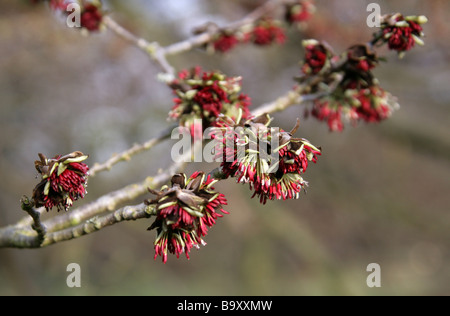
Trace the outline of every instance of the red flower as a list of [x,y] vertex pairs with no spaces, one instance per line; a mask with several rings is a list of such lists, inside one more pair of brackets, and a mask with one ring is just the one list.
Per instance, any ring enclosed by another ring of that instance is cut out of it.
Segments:
[[81,19],[80,17],[81,25],[81,26],[92,32],[93,31],[98,31],[100,27],[103,17],[103,15],[100,9],[96,6],[92,4],[87,4],[84,8],[81,14]]
[[201,238],[207,235],[208,229],[213,226],[218,218],[223,217],[221,213],[228,214],[221,206],[228,204],[224,195],[219,193],[215,192],[213,186],[217,181],[201,172],[196,172],[187,179],[185,174],[178,174],[172,177],[172,188],[165,186],[160,192],[149,189],[150,192],[156,195],[156,199],[144,201],[152,209],[156,216],[154,223],[148,228],[151,230],[157,228],[157,237],[155,241],[155,260],[159,255],[166,264],[168,253],[175,254],[179,259],[179,255],[184,252],[188,260],[190,250],[194,247],[199,248],[199,246],[207,244]]
[[251,32],[248,37],[250,41],[257,45],[264,46],[269,45],[273,43],[282,44],[285,42],[286,38],[283,28],[277,25],[277,23],[272,20],[268,19],[263,19],[256,24]]
[[382,21],[379,32],[375,34],[372,43],[375,44],[379,42],[388,44],[388,48],[396,51],[401,55],[414,47],[416,43],[422,45],[424,44],[421,39],[424,35],[422,26],[421,25],[427,22],[427,18],[424,16],[409,16],[405,17],[398,13],[396,14],[386,15],[382,17]]
[[390,94],[385,91],[378,85],[373,85],[366,88],[350,86],[349,84],[347,88],[340,87],[332,94],[328,96],[320,98],[314,101],[314,105],[311,114],[321,121],[327,121],[330,131],[342,131],[344,127],[343,120],[350,121],[354,125],[361,120],[368,123],[379,122],[390,117],[392,113],[398,106],[395,100]]
[[42,180],[35,188],[33,192],[33,197],[36,207],[45,207],[48,212],[51,208],[56,207],[60,210],[68,210],[72,205],[74,201],[84,197],[86,193],[87,179],[89,169],[87,165],[81,162],[89,157],[84,155],[80,152],[75,152],[64,156],[58,155],[52,159],[48,159],[43,155],[39,153],[40,161],[35,161],[35,167],[42,176]]
[[320,150],[304,139],[298,139],[291,137],[297,129],[298,125],[290,132],[280,131],[269,127],[270,118],[266,116],[242,122],[235,122],[224,117],[223,127],[217,129],[213,135],[216,142],[216,158],[222,162],[220,170],[224,178],[235,177],[238,183],[247,183],[254,192],[253,197],[258,195],[261,203],[265,204],[267,200],[299,198],[299,193],[307,183],[301,176],[306,170],[309,161],[317,162],[317,156],[321,154]]
[[386,92],[377,86],[375,86],[365,89],[361,89],[356,96],[357,100],[360,102],[360,106],[356,107],[356,111],[358,118],[363,120],[367,122],[379,122],[389,117],[392,111],[386,100]]
[[[99,31],[103,17],[103,13],[101,10],[101,2],[96,2],[96,4],[91,3],[88,1],[83,1],[69,0],[50,0],[49,3],[50,8],[55,11],[61,11],[65,15],[69,15],[71,12],[67,10],[68,5],[73,3],[78,5],[81,7],[80,26],[92,32],[95,31]],[[37,3],[45,0],[32,0],[33,3]]]
[[328,101],[323,101],[319,99],[315,100],[313,110],[312,108],[311,114],[319,120],[322,121],[327,121],[328,126],[330,131],[342,131],[344,127],[341,118],[341,111],[342,107],[338,106],[332,110],[330,107]]
[[[251,113],[249,109],[251,105],[251,99],[248,95],[244,94],[240,94],[237,98],[236,102],[238,110],[242,111],[242,114],[239,115],[244,119],[248,119],[251,115]],[[228,113],[227,115],[231,116],[231,118],[235,118],[237,117],[236,113]],[[217,121],[215,125],[216,127],[217,125]]]
[[213,43],[215,51],[219,51],[223,53],[227,52],[234,48],[239,42],[239,40],[233,34],[229,35],[224,33],[221,33],[220,35]]
[[383,34],[388,38],[388,45],[389,49],[400,51],[406,51],[411,49],[415,45],[415,41],[413,37],[412,38],[413,33],[419,34],[423,29],[417,24],[413,22],[408,22],[410,26],[406,27],[388,27],[383,30]]
[[175,104],[169,114],[170,118],[179,120],[181,126],[185,126],[192,130],[196,120],[201,120],[203,128],[203,130],[211,126],[216,126],[216,121],[219,116],[223,114],[232,117],[236,117],[241,109],[245,118],[249,115],[250,97],[239,93],[241,89],[241,77],[228,77],[221,73],[217,72],[204,72],[198,67],[189,72],[185,70],[179,73],[178,79],[174,80],[171,86],[174,92],[177,96],[174,100]]
[[302,42],[305,49],[305,54],[304,63],[302,67],[302,72],[306,75],[314,75],[320,72],[324,67],[331,56],[331,52],[325,47],[325,45],[315,40],[306,40]]
[[299,1],[298,3],[287,5],[285,18],[287,22],[291,24],[303,22],[311,18],[312,15],[315,10],[314,6],[311,2],[307,1]]
[[[228,103],[229,101],[226,93],[223,88],[220,87],[216,80],[212,85],[203,86],[193,86],[197,91],[193,99],[196,103],[202,105],[203,113],[204,117],[218,117],[221,112],[223,107],[223,103]],[[205,77],[204,80],[210,80]]]

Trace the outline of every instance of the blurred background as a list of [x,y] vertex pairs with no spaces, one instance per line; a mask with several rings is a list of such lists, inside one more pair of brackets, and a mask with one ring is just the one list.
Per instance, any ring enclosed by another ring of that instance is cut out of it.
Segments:
[[[329,133],[326,124],[312,119],[303,120],[298,134],[324,149],[317,164],[310,166],[304,177],[310,184],[307,194],[295,201],[271,202],[264,206],[251,196],[249,189],[228,179],[215,186],[228,197],[230,214],[221,219],[206,237],[207,246],[191,251],[191,259],[170,257],[167,264],[153,260],[155,231],[146,231],[152,220],[122,223],[82,238],[36,250],[0,249],[0,295],[450,295],[450,212],[450,139],[449,135],[450,101],[450,53],[448,16],[450,4],[447,0],[379,1],[383,13],[425,14],[430,22],[424,26],[426,47],[418,47],[398,61],[395,53],[380,50],[389,59],[374,71],[382,86],[398,98],[401,108],[388,121],[373,125],[347,126],[343,133]],[[158,70],[144,54],[108,31],[87,36],[66,27],[45,5],[31,6],[28,1],[2,0],[0,4],[0,168],[0,227],[13,224],[25,216],[19,205],[21,194],[30,194],[37,181],[33,162],[39,152],[52,156],[79,150],[90,155],[88,164],[104,161],[114,153],[151,138],[167,125],[166,116],[173,103],[171,91],[156,80]],[[366,26],[368,1],[334,1],[316,0],[317,11],[303,34],[291,27],[286,45],[265,48],[243,45],[224,55],[209,55],[198,49],[169,59],[178,70],[198,65],[210,70],[219,69],[231,76],[243,76],[243,92],[252,97],[254,107],[273,100],[293,87],[292,78],[300,73],[298,64],[302,57],[301,40],[306,37],[326,40],[339,52],[356,43],[367,41],[374,31]],[[208,21],[224,24],[239,19],[262,1],[176,0],[111,0],[106,3],[114,18],[138,35],[166,46],[187,37],[192,29]],[[168,153],[172,143],[167,142],[89,180],[89,195],[75,205],[82,205],[108,192],[142,180],[169,165]],[[274,124],[289,130],[305,110],[302,104],[275,115]],[[67,265],[73,262],[81,265],[82,288],[66,287]],[[380,263],[382,288],[368,289],[366,266],[371,263]],[[186,173],[199,169],[211,170],[217,165],[189,164]]]

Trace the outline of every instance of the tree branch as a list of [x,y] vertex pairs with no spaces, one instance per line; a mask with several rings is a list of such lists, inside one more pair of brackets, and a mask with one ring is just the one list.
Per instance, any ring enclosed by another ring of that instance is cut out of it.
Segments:
[[19,248],[42,248],[57,243],[77,238],[97,231],[120,222],[125,221],[135,220],[143,218],[148,218],[156,214],[154,214],[153,210],[143,203],[132,206],[126,206],[106,215],[92,218],[79,225],[59,231],[46,234],[44,238],[41,240],[40,236],[35,234],[32,230],[27,227],[9,226],[3,229],[0,229],[0,248],[8,247]]
[[100,230],[106,227],[125,221],[135,220],[144,218],[148,218],[154,215],[153,209],[143,203],[132,206],[126,206],[106,215],[92,218],[77,226],[48,234],[40,246],[45,247],[57,243],[74,239]]
[[257,8],[242,19],[231,23],[223,27],[215,29],[213,32],[209,30],[205,32],[187,39],[167,46],[163,48],[164,54],[167,55],[174,55],[182,53],[191,50],[196,47],[199,47],[211,41],[216,33],[220,31],[225,29],[231,31],[235,31],[245,26],[253,23],[257,20],[272,12],[278,6],[292,2],[292,0],[270,0],[265,3]]
[[150,42],[133,34],[124,28],[109,16],[105,16],[103,19],[103,23],[116,34],[142,50],[151,56],[154,61],[168,74],[173,75],[175,74],[174,68],[167,61],[166,56],[179,54],[191,50],[196,47],[199,47],[211,41],[216,33],[224,29],[232,31],[235,31],[245,26],[253,23],[257,20],[271,13],[279,6],[293,2],[293,0],[270,0],[257,8],[240,20],[230,23],[222,28],[217,28],[213,31],[209,30],[179,42],[163,47],[162,48],[158,42]]
[[[121,204],[129,202],[147,193],[147,188],[158,188],[170,180],[171,177],[182,169],[191,153],[186,153],[179,161],[174,163],[162,173],[154,177],[148,177],[142,182],[129,185],[119,190],[109,193],[86,205],[49,219],[42,223],[41,225],[46,227],[46,234],[43,242],[41,236],[33,228],[25,225],[30,221],[22,218],[18,223],[0,229],[0,248],[8,247],[17,248],[36,248],[54,243],[60,240],[67,240],[70,229],[72,227],[81,225],[88,220],[103,213],[114,211]],[[69,230],[62,234],[63,237],[55,233],[68,229]],[[81,228],[73,229],[75,237]],[[86,231],[91,232],[89,226]],[[129,220],[127,215],[125,220]],[[111,225],[117,222],[111,222]]]
[[37,243],[41,244],[43,241],[45,237],[47,231],[45,226],[41,223],[40,217],[41,213],[33,207],[34,203],[28,197],[24,195],[21,200],[21,205],[22,209],[28,213],[32,219],[33,220],[33,224],[31,226],[32,229],[36,231],[37,235]]
[[94,177],[98,173],[106,170],[110,170],[114,165],[122,161],[129,161],[131,158],[133,156],[148,150],[154,146],[162,142],[170,137],[172,130],[177,126],[175,125],[168,128],[162,132],[157,136],[141,144],[136,144],[132,147],[118,154],[115,154],[105,162],[101,164],[97,163],[90,169],[89,174],[90,177]]
[[136,36],[127,30],[119,24],[109,16],[105,16],[102,21],[106,27],[107,27],[117,35],[142,50],[151,57],[154,62],[168,75],[173,78],[175,74],[174,68],[170,65],[166,59],[164,51],[160,46],[158,42],[150,42],[142,38]]
[[[0,247],[31,248],[37,248],[72,239],[97,231],[105,227],[127,220],[134,220],[151,216],[151,212],[142,204],[131,206],[127,206],[117,209],[122,204],[127,203],[146,193],[148,188],[156,188],[165,183],[185,165],[186,157],[182,157],[179,162],[175,162],[164,172],[154,177],[148,177],[142,182],[129,185],[123,188],[105,195],[90,203],[68,212],[41,222],[40,217],[42,209],[35,209],[23,199],[22,206],[31,216],[21,220],[17,223],[0,229]],[[207,32],[163,48],[156,42],[149,42],[132,34],[107,15],[103,20],[104,24],[116,34],[147,53],[158,66],[168,75],[166,82],[173,80],[175,73],[174,68],[167,62],[166,55],[178,54],[211,41],[213,33]],[[169,138],[172,126],[157,136],[142,144],[137,144],[123,152],[115,155],[102,164],[95,164],[90,172],[91,177],[105,170],[110,170],[113,166],[121,161],[128,161],[133,156],[147,150]],[[319,95],[302,95],[302,85],[294,91],[290,91],[273,102],[264,104],[253,110],[253,115],[257,116],[265,113],[269,114],[284,110],[290,106],[314,99]],[[253,22],[274,10],[279,5],[287,3],[293,0],[269,0],[242,19],[228,25],[227,29],[237,29]]]
[[284,111],[291,106],[300,104],[306,102],[311,101],[325,94],[323,93],[302,95],[300,87],[295,90],[288,91],[286,94],[276,99],[275,101],[261,105],[252,111],[252,115],[256,117],[265,114],[272,114],[278,112]]

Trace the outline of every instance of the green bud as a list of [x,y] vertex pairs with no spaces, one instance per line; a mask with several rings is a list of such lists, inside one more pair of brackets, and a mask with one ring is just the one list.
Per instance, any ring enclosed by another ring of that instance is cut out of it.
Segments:
[[302,46],[305,47],[310,46],[314,46],[319,44],[319,41],[318,41],[314,39],[309,39],[307,40],[303,40],[302,42]]
[[413,34],[412,36],[414,40],[418,45],[423,46],[425,45],[424,41],[417,36]]
[[395,26],[398,27],[409,27],[409,23],[408,22],[403,20],[404,21],[399,21],[395,23]]
[[194,89],[187,91],[185,94],[185,98],[189,100],[192,100],[194,98],[198,91],[195,89]]
[[57,174],[57,176],[60,176],[67,168],[67,164],[65,163],[61,163],[63,164],[59,164]]
[[48,196],[49,195],[50,185],[50,181],[47,181],[44,188],[44,195]]

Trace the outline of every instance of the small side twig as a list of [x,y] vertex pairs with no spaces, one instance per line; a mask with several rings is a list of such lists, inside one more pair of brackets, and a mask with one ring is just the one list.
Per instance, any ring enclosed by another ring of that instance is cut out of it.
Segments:
[[154,146],[160,143],[170,137],[172,130],[177,126],[172,126],[161,132],[161,133],[157,136],[141,144],[136,144],[130,148],[118,154],[115,154],[105,162],[101,164],[97,163],[91,168],[89,172],[89,176],[92,177],[98,173],[104,171],[109,170],[116,164],[122,161],[130,161],[131,157],[135,155],[143,152],[150,149]]
[[207,31],[178,42],[172,44],[162,48],[158,42],[150,42],[131,33],[109,16],[105,16],[102,23],[116,34],[142,50],[151,56],[156,63],[169,75],[175,75],[175,70],[167,61],[166,56],[179,54],[191,50],[196,47],[199,47],[211,41],[216,32],[218,32],[224,29],[231,30],[237,30],[247,25],[254,23],[255,21],[272,12],[279,6],[285,4],[290,3],[294,0],[269,0],[258,7],[243,18],[215,30],[215,32]]
[[113,19],[109,16],[105,16],[102,21],[104,25],[120,37],[126,40],[135,46],[139,48],[149,55],[156,64],[167,74],[173,77],[175,73],[174,68],[170,65],[166,59],[165,54],[163,50],[160,46],[158,42],[150,42],[143,38],[138,37],[123,27]]
[[38,210],[34,208],[34,203],[28,197],[24,195],[21,199],[21,208],[28,213],[33,220],[33,224],[31,226],[34,231],[38,234],[38,242],[40,245],[44,241],[47,231],[45,225],[41,222],[40,215],[41,215],[39,211]]
[[305,102],[312,101],[316,99],[321,96],[325,95],[327,93],[307,94],[301,94],[301,88],[297,88],[299,89],[289,91],[284,95],[269,103],[264,104],[260,106],[252,111],[252,115],[256,117],[265,114],[271,114],[283,111],[292,106],[301,104]]

